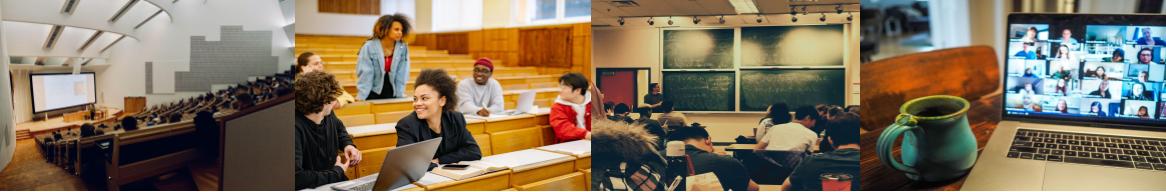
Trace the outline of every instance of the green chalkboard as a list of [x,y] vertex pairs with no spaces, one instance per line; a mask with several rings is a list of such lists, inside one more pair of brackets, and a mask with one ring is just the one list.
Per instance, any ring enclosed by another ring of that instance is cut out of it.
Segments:
[[663,92],[665,99],[673,102],[675,110],[682,111],[735,111],[735,72],[663,72]]
[[800,106],[822,104],[844,105],[845,91],[845,73],[843,69],[753,69],[749,70],[741,70],[741,111],[764,111],[771,104],[775,102],[785,102],[793,109]]
[[729,69],[733,68],[733,47],[734,29],[694,29],[690,30],[663,30],[662,50],[663,54],[663,65],[664,69]]
[[741,27],[741,66],[843,66],[844,35],[842,25],[811,25],[809,26],[780,26],[758,27]]

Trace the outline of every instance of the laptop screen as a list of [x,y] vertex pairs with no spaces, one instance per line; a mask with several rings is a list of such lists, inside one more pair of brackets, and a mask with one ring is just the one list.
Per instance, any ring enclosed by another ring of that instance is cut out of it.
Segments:
[[1028,119],[1083,121],[1102,123],[1161,127],[1166,126],[1166,15],[1091,15],[1069,14],[1011,14],[1009,19],[1004,70],[1004,116]]

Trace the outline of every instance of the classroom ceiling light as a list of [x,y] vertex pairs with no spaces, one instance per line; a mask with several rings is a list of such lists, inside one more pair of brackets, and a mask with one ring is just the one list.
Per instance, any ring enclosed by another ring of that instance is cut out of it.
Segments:
[[692,18],[693,24],[698,24],[702,21],[701,20],[698,16],[693,16],[693,20]]
[[853,17],[852,13],[848,12],[847,15],[848,13],[847,19],[846,17],[847,21],[852,21]]
[[763,19],[762,15],[760,14],[758,14],[756,20],[757,23],[762,23]]
[[619,25],[622,26],[625,24],[625,21],[623,17],[619,17],[617,21],[618,21]]
[[823,22],[827,21],[826,20],[826,15],[823,13],[822,13],[820,18],[819,20]]
[[667,23],[669,24],[667,25],[673,25],[673,21],[671,16],[670,16]]
[[722,24],[723,24],[727,21],[724,19],[724,15],[721,15],[719,19],[719,23]]
[[842,5],[840,4],[838,5],[836,5],[836,12],[837,14],[841,14],[843,12]]
[[791,17],[791,21],[795,23],[799,20],[797,19],[796,15],[795,15]]
[[130,0],[116,12],[115,13],[112,18],[109,19],[109,22],[115,22],[128,12],[134,5],[140,1],[141,0]]
[[759,11],[756,5],[753,0],[730,0],[731,5],[733,6],[735,10],[738,14],[742,14],[759,13]]
[[649,20],[648,18],[647,22],[649,25],[654,25],[654,17],[649,17]]

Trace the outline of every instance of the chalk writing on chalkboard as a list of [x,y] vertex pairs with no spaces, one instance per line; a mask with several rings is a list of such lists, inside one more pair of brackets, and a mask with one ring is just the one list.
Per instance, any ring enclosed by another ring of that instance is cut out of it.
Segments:
[[667,100],[673,101],[675,110],[682,111],[735,111],[735,72],[663,72],[663,93]]
[[741,32],[741,66],[843,66],[843,45],[845,45],[842,25],[815,25],[813,26],[781,26],[759,27],[742,27]]
[[775,102],[784,102],[792,108],[808,105],[825,104],[843,105],[845,94],[845,74],[843,69],[820,69],[816,70],[800,69],[793,70],[771,69],[752,69],[741,71],[741,111],[764,111],[771,104]]
[[663,63],[664,69],[729,69],[733,67],[733,29],[699,29],[695,30],[663,30]]

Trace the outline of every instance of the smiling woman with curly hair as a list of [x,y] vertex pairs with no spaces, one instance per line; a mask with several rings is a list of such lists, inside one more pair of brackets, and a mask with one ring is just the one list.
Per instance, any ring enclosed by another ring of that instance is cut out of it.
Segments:
[[413,113],[399,120],[396,124],[398,147],[435,138],[442,138],[438,150],[434,155],[430,169],[434,168],[438,164],[446,164],[464,161],[481,160],[481,152],[479,146],[466,127],[465,119],[463,114],[454,110],[458,99],[455,93],[456,85],[452,78],[442,69],[425,69],[417,77],[413,93]]
[[[332,113],[332,109],[336,102],[336,97],[341,95],[342,90],[333,75],[317,71],[300,74],[295,79],[294,86],[296,99],[295,162],[295,169],[296,189],[313,188],[325,184],[348,180],[344,172],[359,163],[362,158],[360,152],[353,143],[343,123]],[[343,149],[348,161],[338,161],[336,152]]]

